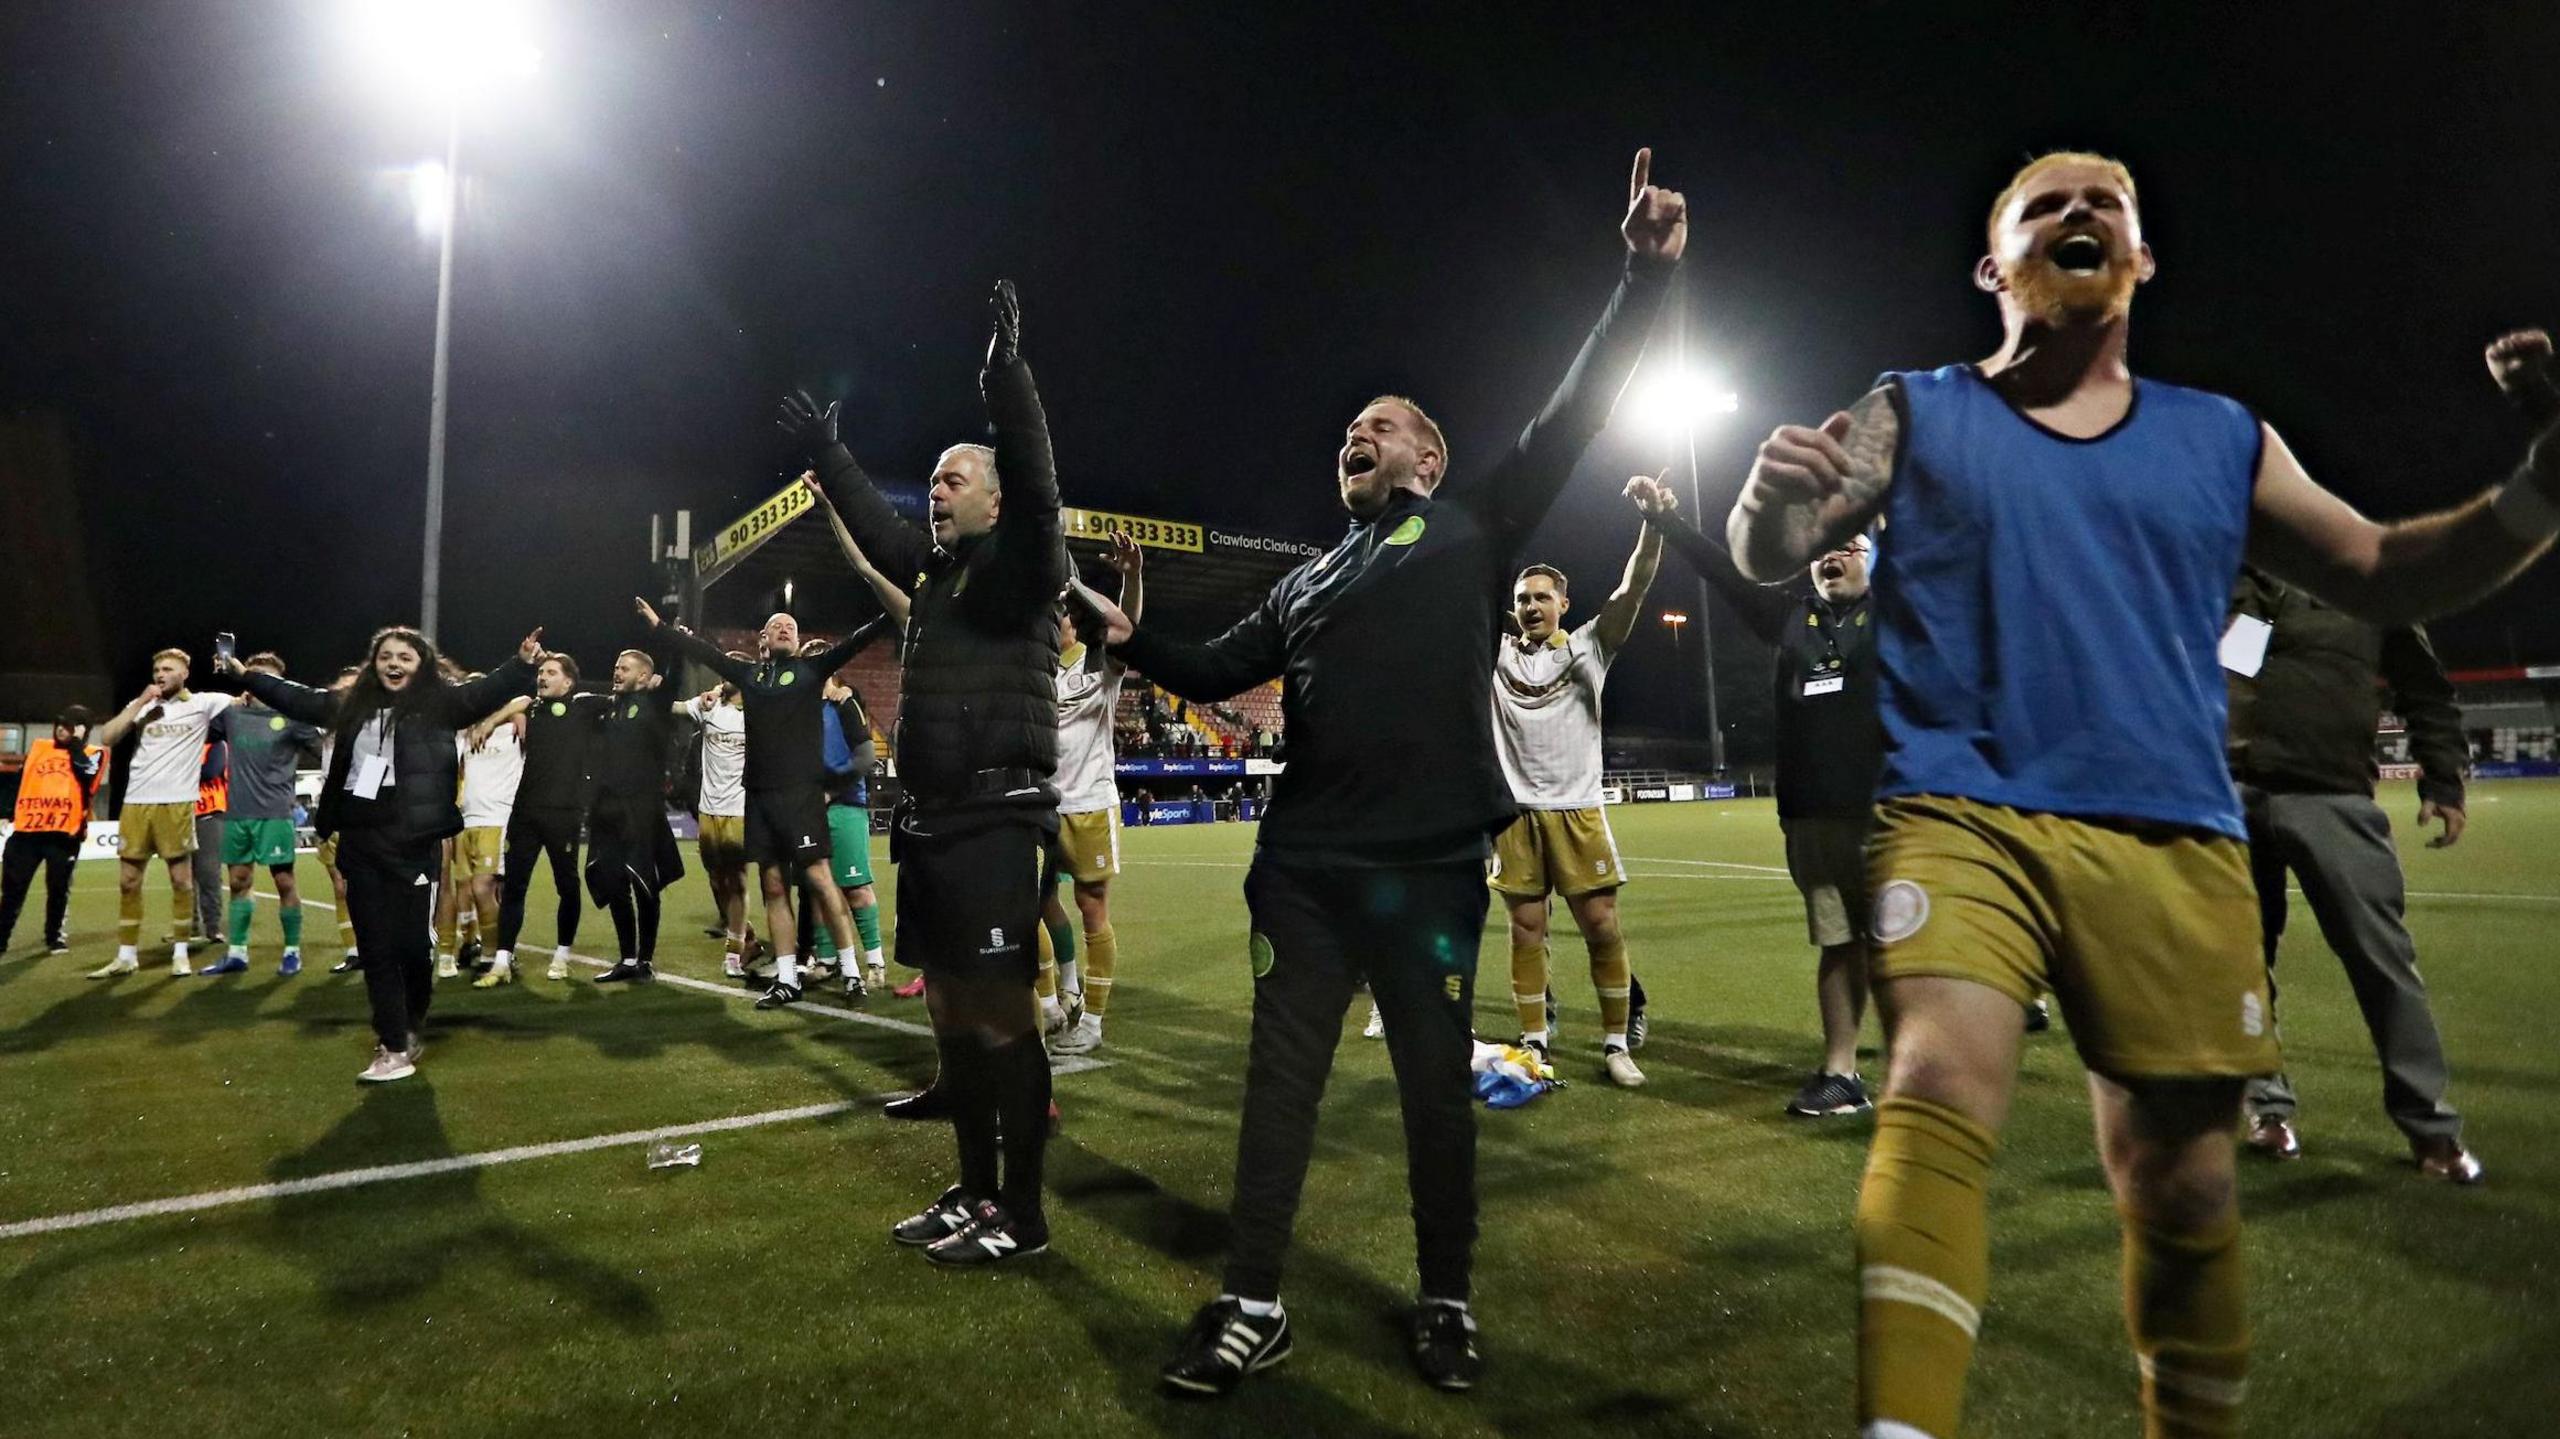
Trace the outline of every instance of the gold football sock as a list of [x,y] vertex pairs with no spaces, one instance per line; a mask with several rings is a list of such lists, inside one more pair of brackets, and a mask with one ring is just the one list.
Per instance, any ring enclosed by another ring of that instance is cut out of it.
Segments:
[[1631,967],[1622,936],[1613,937],[1589,943],[1591,973],[1598,997],[1604,1035],[1625,1035],[1630,1019]]
[[144,911],[143,896],[139,890],[120,891],[118,933],[120,947],[130,948],[138,946]]
[[1963,1392],[1988,1281],[1986,1190],[1996,1140],[1992,1133],[1952,1108],[1917,1099],[1891,1096],[1879,1104],[1855,1222],[1861,1289],[1859,1333],[1859,1421],[1892,1420],[1938,1437],[1958,1434]]
[[2140,1363],[2146,1439],[2220,1439],[2237,1434],[2250,1346],[2239,1220],[2235,1212],[2204,1231],[2178,1233],[2125,1215],[2123,1270],[2128,1327]]
[[172,932],[175,943],[179,945],[189,945],[194,938],[195,902],[192,890],[184,894],[172,892]]
[[1512,995],[1522,1034],[1544,1033],[1547,1029],[1545,995],[1549,981],[1548,947],[1544,940],[1526,944],[1514,939],[1511,948],[1511,975]]
[[1038,965],[1035,987],[1038,997],[1044,1001],[1054,1001],[1058,995],[1056,958],[1046,925],[1038,926],[1036,938]]
[[440,919],[436,925],[436,946],[438,955],[449,956],[457,951],[457,926],[455,920],[449,915]]
[[356,951],[355,929],[350,918],[342,911],[335,925],[342,950],[351,953]]
[[1085,954],[1082,963],[1084,990],[1084,1006],[1087,1012],[1098,1017],[1106,1015],[1111,997],[1116,961],[1116,931],[1107,923],[1102,929],[1084,931]]

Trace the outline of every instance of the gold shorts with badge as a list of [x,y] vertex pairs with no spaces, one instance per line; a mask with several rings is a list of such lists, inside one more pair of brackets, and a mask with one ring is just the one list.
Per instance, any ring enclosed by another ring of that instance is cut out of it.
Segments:
[[1872,978],[1951,977],[1985,984],[2024,1004],[2051,991],[2086,1067],[2117,1078],[2247,1077],[2280,1069],[2260,942],[2260,924],[2247,851],[2237,839],[2204,831],[2138,821],[2086,820],[1937,795],[1895,797],[1879,803],[1869,854],[1873,922]]
[[1057,843],[1063,872],[1075,883],[1093,884],[1118,876],[1120,869],[1119,842],[1119,815],[1116,807],[1075,814],[1061,814]]
[[119,817],[119,855],[124,860],[145,861],[151,858],[176,859],[191,855],[195,849],[195,804],[192,800],[157,804],[126,804]]
[[460,876],[502,875],[505,834],[504,827],[475,827],[463,829],[456,841],[453,858],[453,872]]
[[744,816],[698,815],[697,849],[699,858],[706,870],[742,868],[746,862]]
[[1571,810],[1525,810],[1496,836],[1490,886],[1506,896],[1521,899],[1539,899],[1551,892],[1569,898],[1619,888],[1626,877],[1602,806]]

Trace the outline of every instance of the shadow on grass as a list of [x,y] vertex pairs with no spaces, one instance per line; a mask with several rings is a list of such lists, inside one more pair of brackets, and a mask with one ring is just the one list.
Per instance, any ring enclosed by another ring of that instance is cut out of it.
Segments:
[[[484,1169],[466,1168],[348,1192],[327,1191],[282,1196],[257,1224],[256,1237],[274,1251],[309,1270],[322,1302],[341,1313],[359,1314],[431,1291],[456,1267],[495,1262],[528,1288],[556,1292],[596,1319],[637,1334],[659,1328],[660,1314],[648,1292],[607,1266],[562,1247],[544,1234],[491,1214],[480,1193]],[[409,1163],[454,1155],[432,1085],[422,1079],[376,1088],[315,1143],[268,1166],[270,1179],[284,1181],[364,1167],[394,1153]]]

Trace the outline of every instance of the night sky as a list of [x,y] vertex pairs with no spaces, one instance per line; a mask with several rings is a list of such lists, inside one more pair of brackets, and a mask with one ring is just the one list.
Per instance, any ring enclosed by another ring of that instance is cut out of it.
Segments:
[[[1331,477],[1340,428],[1374,392],[1410,391],[1449,425],[1459,484],[1541,401],[1612,283],[1628,158],[1640,143],[1690,199],[1689,347],[1741,392],[1742,411],[1699,437],[1708,510],[1721,517],[1757,439],[1779,421],[1817,422],[1884,370],[1982,357],[1997,340],[1994,308],[1968,284],[1989,196],[2027,154],[2064,145],[2115,152],[2133,166],[2162,274],[2135,306],[2136,367],[2239,396],[2282,430],[2315,476],[2375,515],[2401,515],[2457,500],[2513,465],[2524,437],[2489,389],[2478,351],[2503,326],[2559,322],[2560,13],[2547,6],[1645,6],[995,5],[923,3],[545,5],[539,78],[474,100],[464,119],[443,639],[468,662],[490,663],[533,623],[595,658],[628,639],[651,511],[693,507],[699,534],[776,486],[788,462],[769,417],[789,385],[845,398],[847,440],[875,473],[919,480],[942,445],[975,435],[984,290],[1015,277],[1070,502],[1330,541],[1343,525]],[[115,690],[139,685],[150,650],[231,628],[313,676],[355,657],[368,628],[415,615],[435,271],[400,172],[442,149],[441,117],[369,86],[327,4],[23,2],[0,12],[0,408],[68,425]],[[1603,439],[1536,546],[1596,606],[1635,531],[1618,484],[1669,459],[1670,444],[1624,423]],[[2508,596],[2435,628],[2454,662],[2560,661],[2560,567],[2547,563]],[[1610,694],[1618,723],[1694,725],[1693,700],[1652,624]],[[1763,663],[1730,628],[1729,684],[1765,685]],[[1676,563],[1656,598],[1690,607]]]

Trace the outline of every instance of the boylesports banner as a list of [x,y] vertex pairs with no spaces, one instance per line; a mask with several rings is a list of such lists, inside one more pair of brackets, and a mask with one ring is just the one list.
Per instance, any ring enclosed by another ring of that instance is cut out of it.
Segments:
[[707,587],[732,569],[787,524],[816,507],[815,498],[797,479],[696,549],[693,559],[697,581]]

